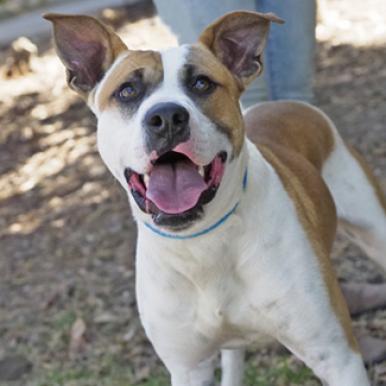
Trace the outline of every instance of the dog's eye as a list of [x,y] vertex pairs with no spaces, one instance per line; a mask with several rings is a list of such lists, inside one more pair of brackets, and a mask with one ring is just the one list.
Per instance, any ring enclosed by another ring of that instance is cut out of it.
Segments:
[[215,87],[215,83],[212,81],[207,77],[203,75],[200,75],[195,78],[191,85],[191,87],[192,91],[199,95],[206,94],[210,93]]
[[141,91],[139,85],[134,82],[128,82],[121,85],[121,86],[116,94],[118,99],[122,102],[129,102],[134,100],[140,95]]

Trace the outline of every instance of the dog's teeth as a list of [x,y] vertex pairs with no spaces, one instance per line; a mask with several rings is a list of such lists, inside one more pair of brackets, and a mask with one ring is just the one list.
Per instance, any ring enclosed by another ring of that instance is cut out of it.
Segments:
[[204,177],[205,173],[204,168],[203,166],[199,166],[198,171],[201,176]]
[[145,174],[144,177],[143,176],[145,186],[148,187],[149,181],[149,175],[147,174]]

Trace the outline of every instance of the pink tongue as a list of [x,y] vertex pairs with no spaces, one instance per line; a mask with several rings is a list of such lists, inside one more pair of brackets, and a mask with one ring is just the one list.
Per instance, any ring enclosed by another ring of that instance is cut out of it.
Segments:
[[159,209],[168,214],[178,214],[186,211],[194,207],[197,203],[203,191],[207,190],[207,186],[203,178],[198,172],[193,164],[187,161],[180,161],[174,164],[162,164],[156,165],[152,171],[150,176],[148,188],[145,196],[152,201]]

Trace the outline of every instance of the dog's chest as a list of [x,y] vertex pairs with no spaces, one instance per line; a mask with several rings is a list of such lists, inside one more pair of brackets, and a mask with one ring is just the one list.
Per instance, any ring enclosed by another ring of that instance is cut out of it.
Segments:
[[[154,246],[139,242],[137,293],[142,320],[148,334],[153,341],[165,341],[167,337],[175,342],[183,342],[185,348],[199,343],[199,347],[233,347],[250,342],[261,342],[261,338],[267,336],[276,336],[278,332],[291,329],[291,321],[297,312],[302,312],[305,305],[300,295],[306,291],[315,291],[322,288],[316,262],[305,239],[295,232],[297,225],[294,217],[288,216],[280,221],[284,229],[279,226],[275,232],[262,231],[253,237],[248,233],[256,231],[252,224],[248,225],[249,231],[238,237],[231,243],[225,241],[223,246],[218,240],[229,240],[222,237],[212,238],[211,244],[200,244],[200,248],[183,249],[179,251],[176,244],[168,251],[157,248],[165,253],[159,254]],[[292,233],[284,231],[292,228]]]
[[[249,332],[256,339],[256,318],[257,312],[252,303],[258,302],[259,294],[254,293],[254,283],[246,280],[244,269],[235,265],[236,259],[229,258],[229,254],[238,253],[228,246],[221,254],[205,254],[205,259],[200,260],[184,253],[184,264],[172,265],[155,264],[143,256],[139,257],[138,285],[137,292],[142,319],[148,334],[153,337],[163,333],[168,330],[176,335],[180,331],[183,336],[189,335],[197,341],[211,342],[215,344],[230,347],[241,345],[249,339]],[[252,318],[254,320],[252,329],[251,327]],[[174,257],[168,256],[169,261]],[[182,259],[179,255],[175,259]],[[194,250],[196,257],[198,251]]]

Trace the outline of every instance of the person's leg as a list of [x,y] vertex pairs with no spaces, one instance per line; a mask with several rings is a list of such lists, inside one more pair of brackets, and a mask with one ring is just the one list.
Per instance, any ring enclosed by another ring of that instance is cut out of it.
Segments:
[[[229,12],[237,10],[255,10],[255,0],[213,0],[209,1],[197,0],[154,0],[156,7],[161,18],[172,30],[177,36],[180,44],[195,42],[203,30],[216,19]],[[242,98],[243,106],[248,107],[253,104],[266,99],[267,94],[264,79],[265,78],[261,77],[248,88]]]
[[162,19],[173,31],[177,35],[180,44],[192,43],[196,41],[200,33],[212,22],[226,13],[236,10],[255,10],[255,0],[212,0],[208,1],[198,0],[153,0],[156,6],[159,14]]
[[[316,8],[315,0],[218,0],[207,2],[200,0],[154,0],[161,17],[172,29],[177,34],[180,43],[193,43],[206,26],[225,13],[239,9],[250,10],[256,10],[262,12],[273,12],[287,21],[284,25],[273,25],[271,31],[265,57],[265,78],[268,82],[268,92],[270,99],[296,99],[308,101],[312,101],[312,83],[314,63]],[[264,84],[261,77],[250,87],[242,98],[243,104],[247,107],[266,98],[266,93]]]
[[241,98],[242,106],[243,108],[247,108],[257,103],[268,100],[268,94],[267,85],[265,79],[266,78],[262,75],[255,80],[253,82],[244,93]]
[[314,68],[315,35],[316,15],[316,0],[256,0],[256,4],[258,12],[273,12],[285,20],[285,25],[272,25],[268,40],[268,45],[265,54],[265,74],[267,82],[270,99],[274,100],[283,99],[293,99],[311,102],[313,98],[312,88]]

